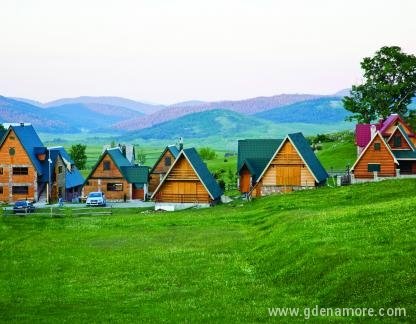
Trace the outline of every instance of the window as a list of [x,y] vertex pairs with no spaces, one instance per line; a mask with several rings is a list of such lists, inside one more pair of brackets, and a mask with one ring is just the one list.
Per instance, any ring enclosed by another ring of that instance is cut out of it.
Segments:
[[123,184],[121,183],[107,183],[107,191],[122,191],[123,189]]
[[111,165],[110,161],[104,161],[103,164],[103,170],[110,170],[111,166]]
[[165,166],[170,166],[171,164],[171,157],[165,157]]
[[28,168],[26,167],[13,167],[13,175],[28,175]]
[[10,156],[14,156],[15,154],[15,148],[14,147],[10,147],[9,150],[9,154]]
[[0,186],[0,194],[3,194],[3,186]]
[[3,167],[1,167],[0,170],[0,175],[3,175]]
[[12,189],[12,194],[23,194],[27,195],[28,193],[28,186],[13,186]]
[[394,141],[393,143],[394,147],[401,147],[401,138],[400,136],[396,136],[394,137]]
[[58,166],[58,172],[60,175],[63,171],[63,167],[62,166]]
[[379,151],[380,151],[381,147],[381,144],[379,143],[374,143],[374,150]]
[[380,168],[380,164],[368,164],[368,172],[376,172],[374,171],[380,172],[381,166]]

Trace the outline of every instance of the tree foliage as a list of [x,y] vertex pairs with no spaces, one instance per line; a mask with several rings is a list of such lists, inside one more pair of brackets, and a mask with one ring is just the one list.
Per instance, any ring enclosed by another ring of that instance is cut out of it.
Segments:
[[70,151],[69,153],[71,158],[74,162],[77,168],[81,170],[85,169],[87,160],[86,151],[86,145],[81,144],[71,145]]
[[364,123],[369,123],[379,118],[385,118],[393,113],[397,113],[401,115],[406,115],[408,106],[416,92],[416,58],[414,55],[403,53],[400,47],[394,46],[390,47],[383,47],[372,57],[365,57],[361,63],[361,67],[364,71],[364,83],[359,85],[353,85],[349,96],[344,97],[343,102],[345,108],[354,114],[348,119]]
[[203,160],[210,160],[215,159],[217,155],[215,151],[212,149],[208,147],[204,147],[199,150],[199,154]]

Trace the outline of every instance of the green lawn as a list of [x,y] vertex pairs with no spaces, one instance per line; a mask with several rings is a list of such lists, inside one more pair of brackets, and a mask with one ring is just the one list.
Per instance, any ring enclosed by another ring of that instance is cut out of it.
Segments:
[[[113,216],[50,218],[34,215],[27,217],[0,217],[0,321],[28,322],[207,322],[261,322],[269,320],[268,307],[275,307],[402,307],[406,308],[408,317],[388,319],[394,321],[416,322],[416,235],[415,196],[416,180],[402,180],[359,185],[334,189],[326,188],[264,198],[246,202],[239,201],[209,209],[164,213],[135,210],[117,210]],[[348,321],[369,320],[370,318],[347,318]],[[291,319],[280,318],[284,323]]]

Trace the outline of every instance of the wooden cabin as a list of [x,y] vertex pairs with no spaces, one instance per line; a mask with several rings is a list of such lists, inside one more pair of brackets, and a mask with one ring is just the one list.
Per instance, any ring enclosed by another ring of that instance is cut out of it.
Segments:
[[283,140],[265,140],[261,148],[261,140],[251,140],[239,141],[239,166],[238,170],[239,176],[239,187],[241,192],[247,194],[254,196],[261,196],[273,193],[316,187],[325,183],[328,175],[315,155],[302,133],[288,134]]
[[61,147],[58,149],[51,149],[44,146],[33,127],[34,126],[22,124],[16,126],[11,125],[3,136],[0,145],[0,201],[7,202],[13,202],[19,200],[25,200],[36,201],[43,200],[48,201],[48,191],[50,195],[49,199],[52,201],[57,200],[59,192],[65,198],[67,192],[75,192],[79,193],[84,179],[72,163],[71,171],[59,167],[64,158],[68,163],[72,162],[65,150]]
[[83,194],[86,196],[91,192],[99,191],[104,193],[108,201],[122,201],[136,199],[145,200],[148,192],[148,172],[149,168],[146,166],[140,166],[132,165],[130,161],[126,159],[119,147],[105,150],[97,163],[87,178],[83,188]]
[[416,148],[414,143],[410,136],[415,132],[409,127],[403,127],[402,122],[397,122],[394,128],[386,127],[387,131],[383,134],[381,130],[376,132],[372,137],[370,141],[361,153],[352,167],[351,170],[355,179],[373,179],[411,175],[416,175]]
[[179,154],[179,149],[174,145],[168,145],[164,150],[154,165],[150,172],[149,179],[149,193],[152,194],[158,186],[165,175]]
[[187,206],[191,205],[208,206],[217,203],[220,199],[222,192],[215,179],[199,156],[194,148],[188,148],[181,151],[154,192],[152,196],[156,203],[155,209],[163,208],[164,205],[176,206],[169,210],[173,210],[180,206]]

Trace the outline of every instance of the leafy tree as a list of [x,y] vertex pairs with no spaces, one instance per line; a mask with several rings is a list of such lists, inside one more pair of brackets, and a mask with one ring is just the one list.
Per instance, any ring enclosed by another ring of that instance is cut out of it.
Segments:
[[344,97],[343,102],[345,108],[354,114],[348,119],[364,123],[368,123],[380,117],[385,118],[394,112],[404,116],[407,112],[407,107],[411,101],[416,92],[416,58],[414,55],[403,53],[400,47],[393,46],[391,47],[383,47],[376,53],[374,57],[365,57],[361,63],[361,67],[364,71],[364,83],[359,85],[353,85],[349,96]]
[[208,147],[204,147],[199,150],[199,154],[203,160],[210,160],[215,159],[217,155],[215,151],[212,149]]
[[6,128],[2,125],[4,124],[0,123],[0,132],[2,132],[6,131]]
[[81,170],[86,168],[87,157],[85,152],[86,150],[86,145],[78,144],[71,146],[70,151],[69,153],[71,158],[74,162],[77,168]]

